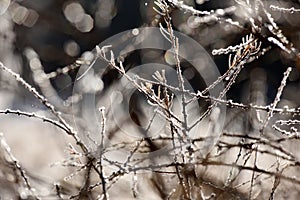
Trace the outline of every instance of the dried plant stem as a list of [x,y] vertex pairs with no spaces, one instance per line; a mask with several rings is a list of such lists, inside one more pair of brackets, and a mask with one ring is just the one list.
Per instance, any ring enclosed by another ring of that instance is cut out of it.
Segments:
[[[176,64],[177,77],[179,85],[179,90],[181,91],[182,111],[183,122],[181,130],[185,139],[190,146],[192,145],[188,135],[188,122],[187,120],[188,118],[186,110],[187,102],[186,104],[186,99],[184,91],[184,81],[181,68],[179,57],[179,42],[177,37],[175,37],[172,26],[171,22],[171,18],[169,14],[169,8],[165,2],[162,2],[162,4],[160,4],[160,8],[164,14],[164,19],[167,25],[169,40],[171,43],[174,57]],[[175,166],[176,173],[179,180],[179,183],[182,188],[183,192],[184,198],[189,199],[190,197],[189,192],[188,192],[190,189],[188,185],[184,180],[181,174],[180,170],[178,166]],[[173,139],[173,147],[175,151],[175,148],[174,131],[175,131],[172,123],[172,121],[170,125],[171,127],[171,131]],[[174,157],[174,162],[177,162],[177,152]],[[184,157],[182,153],[181,155],[183,163],[184,162],[186,162]]]
[[270,7],[273,11],[277,11],[281,12],[288,13],[292,14],[296,12],[300,12],[300,9],[297,9],[293,7],[289,8],[284,8],[273,5],[270,5]]
[[264,121],[263,125],[260,131],[262,134],[269,121],[272,117],[274,113],[274,111],[273,111],[277,106],[280,101],[281,96],[284,88],[286,86],[286,82],[292,69],[293,68],[289,67],[284,74],[283,78],[279,87],[275,98],[273,102],[270,106],[270,109],[265,120]]
[[99,110],[101,115],[101,134],[100,149],[100,153],[99,162],[98,162],[100,170],[99,174],[102,184],[102,186],[103,200],[107,200],[108,198],[108,196],[106,186],[106,180],[105,180],[103,167],[102,158],[104,149],[104,138],[106,127],[106,120],[105,111],[105,107],[101,107]]
[[184,81],[181,68],[179,57],[179,42],[177,37],[175,37],[172,26],[171,22],[171,18],[168,11],[168,9],[167,7],[162,9],[164,12],[164,18],[167,25],[168,33],[170,41],[172,45],[172,49],[174,53],[174,58],[176,62],[177,80],[178,78],[179,87],[178,85],[181,96],[182,106],[182,118],[183,116],[182,132],[189,145],[191,145],[191,141],[190,140],[187,132],[188,130],[188,117],[186,109],[187,104],[186,99],[185,93],[184,92],[185,90],[184,85]]
[[26,187],[30,192],[34,199],[41,199],[35,194],[35,190],[30,184],[28,176],[26,174],[25,170],[20,164],[20,163],[15,157],[12,153],[10,148],[5,139],[3,133],[0,133],[0,144],[2,148],[5,152],[5,153],[9,159],[10,160],[7,160],[10,164],[11,162],[14,167],[20,174],[21,179],[24,181]]
[[85,153],[89,152],[88,151],[88,149],[78,136],[77,134],[69,124],[62,117],[60,112],[56,110],[54,106],[48,102],[46,98],[40,94],[37,90],[28,83],[18,74],[14,72],[10,69],[3,65],[4,64],[0,62],[0,69],[6,72],[16,79],[17,83],[18,82],[31,93],[39,100],[40,100],[42,104],[46,106],[53,115],[58,118],[58,120],[68,131],[67,133],[71,136],[73,137],[76,142],[76,144],[80,146]]
[[15,115],[28,117],[31,118],[35,118],[51,124],[61,129],[67,133],[69,133],[69,130],[63,125],[59,122],[43,116],[39,115],[35,113],[31,113],[25,112],[19,110],[15,110],[8,109],[4,110],[0,110],[0,114],[11,114]]
[[[208,91],[210,89],[219,83],[213,83],[213,84],[209,86],[204,90],[202,92],[198,91],[197,93],[193,93],[193,92],[187,90],[183,91],[186,95],[189,95],[194,97],[194,98],[186,102],[189,103],[196,100],[197,99],[203,99],[207,101],[215,101],[221,104],[225,104],[227,106],[231,108],[239,108],[243,110],[247,110],[251,109],[263,111],[267,111],[267,113],[270,109],[270,105],[265,106],[252,104],[253,103],[247,104],[235,102],[233,100],[229,99],[221,99],[209,95],[205,95]],[[290,108],[284,107],[286,108],[274,108],[273,113],[285,114],[300,115],[300,109],[296,108]],[[160,85],[174,91],[180,92],[179,88],[174,87],[162,82],[153,81],[144,79],[140,77],[136,76],[136,79],[138,79],[142,81],[147,83],[151,83],[153,85]],[[232,74],[232,69],[228,69],[226,73],[218,78],[218,82],[220,82],[226,78],[231,72]]]

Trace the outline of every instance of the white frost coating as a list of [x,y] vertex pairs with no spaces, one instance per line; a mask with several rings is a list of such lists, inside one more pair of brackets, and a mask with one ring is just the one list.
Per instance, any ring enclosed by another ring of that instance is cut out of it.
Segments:
[[279,47],[283,50],[289,53],[290,53],[290,50],[289,50],[285,47],[283,43],[280,42],[280,41],[273,37],[269,37],[267,38],[269,42],[271,42]]

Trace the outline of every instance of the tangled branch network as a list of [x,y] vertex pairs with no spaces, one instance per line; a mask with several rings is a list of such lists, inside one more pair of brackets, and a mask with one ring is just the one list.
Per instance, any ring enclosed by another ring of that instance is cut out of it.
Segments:
[[[78,58],[74,63],[47,73],[38,54],[33,48],[29,48],[23,53],[30,66],[32,80],[28,80],[11,69],[9,65],[0,62],[1,77],[15,81],[42,105],[43,111],[29,112],[17,109],[7,108],[0,110],[0,116],[14,115],[37,120],[62,133],[65,143],[64,159],[55,161],[51,166],[59,171],[61,166],[68,171],[57,180],[53,181],[36,175],[34,170],[27,169],[13,152],[5,133],[1,133],[0,186],[3,180],[10,186],[0,190],[0,199],[2,193],[11,198],[34,199],[117,199],[121,197],[133,199],[298,199],[300,186],[299,169],[299,118],[300,110],[297,103],[297,97],[292,90],[298,87],[299,65],[300,56],[296,40],[282,21],[278,26],[279,15],[293,21],[287,16],[299,14],[298,4],[294,3],[273,4],[263,0],[232,0],[217,9],[203,10],[211,4],[216,5],[211,1],[154,0],[146,4],[152,16],[149,24],[119,33],[108,38]],[[73,92],[65,98],[60,97],[53,86],[52,82],[75,71],[76,76],[71,84]],[[268,78],[272,80],[272,73],[267,73],[267,66],[276,59],[272,53],[276,53],[286,62],[276,62],[281,77],[276,86],[268,84]],[[6,172],[11,175],[6,179],[1,176]],[[75,2],[72,7],[82,11]],[[0,14],[10,11],[3,7]],[[7,1],[7,6],[18,5]],[[110,6],[114,1],[104,1]],[[293,24],[294,29],[300,28]]]

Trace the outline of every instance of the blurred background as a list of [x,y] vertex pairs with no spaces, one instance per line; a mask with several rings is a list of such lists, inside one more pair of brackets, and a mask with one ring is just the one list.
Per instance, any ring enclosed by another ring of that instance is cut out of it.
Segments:
[[[0,0],[0,61],[5,65],[21,75],[28,82],[34,86],[54,104],[66,112],[71,108],[63,106],[72,94],[78,68],[71,69],[64,73],[59,73],[46,81],[42,78],[67,66],[71,66],[80,58],[92,51],[102,41],[120,32],[139,27],[157,26],[163,19],[153,10],[154,0],[48,0],[44,1],[36,0]],[[244,14],[243,8],[238,6],[232,9],[237,3],[233,0],[224,1],[216,0],[183,0],[184,3],[200,10],[214,10],[222,16],[217,21],[215,18],[195,16],[174,7],[171,15],[174,29],[188,35],[201,44],[213,59],[222,75],[228,68],[228,55],[211,55],[214,49],[225,48],[230,45],[234,46],[242,42],[242,38],[251,32],[249,20]],[[293,68],[281,100],[278,106],[298,107],[300,103],[299,82],[300,56],[287,54],[275,45],[270,43],[265,38],[261,38],[263,47],[273,47],[264,56],[246,66],[239,75],[235,83],[226,96],[238,102],[267,105],[273,101],[283,76],[284,71],[290,66]],[[63,158],[64,146],[57,141],[67,144],[67,140],[59,135],[53,135],[57,130],[39,122],[22,119],[14,116],[0,115],[0,132],[4,133],[17,156],[26,168],[40,170],[42,174],[50,173],[48,168],[50,163],[54,163]],[[0,109],[17,109],[44,114],[45,108],[30,93],[26,91],[12,78],[0,71]],[[294,46],[296,50],[300,49],[300,12],[290,13],[272,11],[268,6],[273,5],[288,8],[292,7],[300,8],[300,1],[296,0],[285,1],[269,0],[263,2],[284,34]],[[245,125],[245,113],[234,112],[228,115],[242,123],[243,129],[250,125]],[[134,54],[125,60],[126,65],[133,66],[139,63],[140,57]],[[48,153],[50,148],[52,153],[48,160],[39,162],[34,158],[39,158]],[[226,22],[226,18],[239,22],[240,28]],[[191,80],[197,90],[206,86],[199,86],[199,80]],[[53,170],[51,176],[62,177]],[[267,29],[262,31],[266,37],[270,34]],[[40,141],[48,141],[47,145],[39,143]],[[39,132],[46,130],[44,135],[40,135]],[[116,77],[108,74],[108,79]],[[27,145],[35,143],[35,148]],[[24,129],[28,132],[24,138]],[[0,168],[0,177],[4,176]],[[30,159],[25,156],[30,154]],[[104,83],[109,84],[110,80]]]
[[[116,34],[133,28],[145,26],[157,26],[161,19],[153,9],[154,3],[149,0],[115,0],[67,1],[51,0],[42,2],[37,0],[29,1],[19,1],[1,0],[2,8],[0,34],[0,42],[1,48],[0,60],[5,64],[21,74],[28,81],[34,85],[30,64],[32,57],[38,58],[46,74],[57,70],[73,63],[83,54],[91,50],[102,41]],[[239,29],[221,20],[217,22],[212,19],[194,16],[174,8],[172,15],[173,24],[175,29],[197,40],[210,54],[213,49],[224,48],[230,45],[235,45],[241,43],[241,38],[250,33],[249,22],[243,17],[243,12],[240,8],[226,13],[223,17],[237,20],[244,29]],[[283,73],[287,66],[297,66],[292,73],[292,81],[297,85],[298,78],[299,60],[284,53],[275,47],[259,60],[252,63],[240,74],[237,84],[230,90],[229,95],[232,99],[241,100],[245,95],[244,91],[250,78],[251,71],[258,68],[268,75],[266,79],[267,91],[266,101],[270,102],[274,98]],[[272,15],[288,39],[293,43],[295,47],[299,47],[299,13],[291,14],[271,11]],[[76,70],[71,70],[64,76],[59,76],[50,80],[52,85],[63,99],[67,98],[71,93]],[[185,0],[184,3],[200,10],[226,9],[234,5],[234,1],[201,1]],[[228,55],[222,56],[212,56],[222,74],[228,69]],[[277,5],[283,7],[296,7],[299,1],[266,1],[264,5]],[[11,95],[8,91],[12,90],[14,94],[19,94],[17,101],[22,101],[22,92],[15,91],[14,82],[8,86],[1,83],[1,87],[6,87],[7,97]],[[2,77],[1,81],[9,81]],[[6,10],[6,5],[10,5]],[[270,44],[262,44],[267,46]]]

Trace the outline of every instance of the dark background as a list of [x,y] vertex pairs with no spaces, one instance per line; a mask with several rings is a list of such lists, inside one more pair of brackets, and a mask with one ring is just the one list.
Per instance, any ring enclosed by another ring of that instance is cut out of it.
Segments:
[[[15,41],[15,50],[19,55],[23,56],[23,75],[31,84],[30,70],[23,55],[25,47],[31,47],[37,52],[41,60],[46,73],[51,72],[70,64],[74,63],[77,58],[86,51],[90,51],[99,43],[109,37],[116,34],[137,27],[158,25],[152,22],[158,17],[152,8],[154,6],[152,1],[126,0],[121,0],[111,1],[107,0],[99,1],[92,0],[86,1],[77,1],[83,8],[94,20],[94,25],[91,31],[85,32],[81,32],[71,23],[66,18],[64,14],[64,9],[71,1],[51,0],[42,2],[37,0],[31,1],[18,1],[19,5],[38,12],[38,19],[32,27],[27,27],[22,24],[15,23],[14,30],[16,34]],[[249,81],[249,75],[254,68],[261,68],[267,73],[267,103],[272,102],[274,98],[284,72],[288,66],[298,67],[293,70],[294,77],[292,81],[298,86],[298,70],[299,62],[297,58],[288,56],[278,48],[271,44],[274,48],[264,56],[258,60],[248,65],[241,73],[236,83],[231,89],[228,94],[229,97],[235,100],[241,101],[245,95],[245,90]],[[226,23],[213,22],[202,24],[196,28],[190,29],[187,33],[201,44],[209,53],[216,48],[224,48],[230,45],[235,45],[241,43],[241,38],[250,33],[249,25],[246,20],[236,14],[228,15],[233,19],[239,21],[245,28],[245,30],[236,30],[231,27],[231,31],[225,30]],[[276,21],[285,34],[294,44],[296,48],[300,45],[299,42],[299,14],[292,15],[283,13],[273,12]],[[209,10],[221,8],[225,8],[232,5],[232,1],[217,1],[211,0],[200,5],[192,1],[185,1],[190,3],[200,10]],[[172,13],[174,28],[182,32],[182,24],[187,24],[189,14],[176,10]],[[110,17],[109,22],[105,27],[96,25],[101,23],[101,19],[97,18],[97,12],[103,13],[108,8],[106,5],[108,1],[113,8]],[[212,56],[222,74],[228,69],[228,55],[223,55],[219,56]],[[68,55],[64,49],[64,45],[70,40],[74,41],[78,44],[80,49],[78,55],[72,56]],[[76,70],[69,72],[74,81]],[[135,63],[133,55],[133,59],[126,61]],[[55,84],[52,79],[53,86],[58,88]],[[266,43],[262,44],[266,46],[270,44]]]

